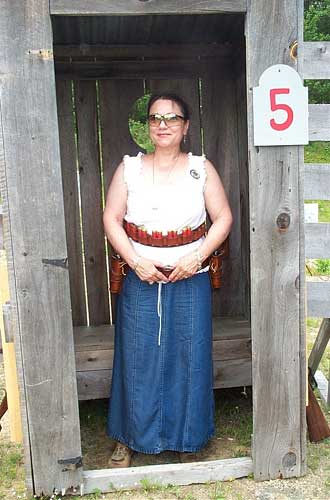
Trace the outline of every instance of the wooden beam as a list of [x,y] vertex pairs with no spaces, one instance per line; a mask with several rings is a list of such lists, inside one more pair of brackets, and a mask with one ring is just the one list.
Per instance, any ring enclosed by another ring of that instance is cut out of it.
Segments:
[[5,239],[9,270],[11,302],[14,311],[15,341],[22,399],[26,404],[23,431],[25,435],[25,456],[31,461],[32,481],[28,479],[28,489],[38,496],[52,494],[55,487],[58,491],[81,483],[81,469],[71,470],[57,461],[81,456],[79,416],[78,410],[68,272],[66,264],[67,251],[66,246],[55,86],[55,79],[52,52],[52,34],[48,0],[25,0],[23,9],[21,0],[0,0],[0,54],[2,139],[4,164],[0,166],[3,176],[8,233]]
[[138,489],[142,487],[141,481],[145,479],[151,484],[170,485],[186,485],[200,483],[231,480],[248,476],[252,471],[252,461],[250,457],[242,457],[238,458],[181,464],[166,464],[135,467],[114,470],[110,469],[90,470],[84,471],[83,476],[83,481],[84,489],[82,494],[89,494],[96,490],[101,490],[101,492],[111,492],[124,489]]
[[56,62],[68,60],[70,58],[78,60],[94,60],[135,59],[147,58],[174,59],[181,59],[201,57],[222,57],[226,56],[233,57],[233,51],[238,48],[231,44],[186,44],[163,44],[145,45],[141,44],[137,45],[89,45],[85,44],[81,45],[54,45],[54,58]]
[[80,79],[142,79],[147,76],[151,79],[161,78],[162,79],[171,79],[197,77],[205,75],[219,75],[220,72],[225,70],[225,65],[231,66],[230,60],[198,60],[187,59],[183,60],[155,60],[139,61],[135,60],[127,61],[85,61],[59,62],[55,63],[56,73],[59,78]]
[[303,69],[303,79],[330,79],[330,42],[318,41],[316,42],[304,42],[304,53],[303,60],[304,58]]
[[305,163],[304,188],[304,200],[330,200],[330,164],[313,164]]
[[114,0],[110,2],[106,0],[50,0],[50,7],[51,15],[72,15],[76,16],[105,15],[149,15],[162,14],[166,15],[171,14],[198,14],[221,13],[226,13],[230,12],[235,13],[246,12],[247,8],[247,0],[203,0],[205,1],[195,0],[165,0],[142,1],[136,0]]
[[308,364],[313,374],[315,374],[328,343],[330,339],[330,318],[323,318],[319,331],[308,360]]
[[309,141],[330,141],[330,104],[309,104]]
[[328,318],[330,317],[330,281],[322,280],[317,281],[307,281],[307,313],[309,317]]
[[[246,22],[248,126],[250,205],[251,281],[251,319],[253,379],[253,452],[254,476],[256,480],[298,476],[304,474],[306,469],[305,458],[305,376],[303,309],[304,297],[298,278],[301,272],[303,258],[303,238],[300,221],[303,216],[303,194],[302,187],[303,165],[303,147],[294,146],[276,147],[255,147],[253,142],[252,101],[252,88],[258,85],[260,76],[269,66],[280,63],[293,66],[289,46],[301,35],[303,0],[250,0]],[[278,217],[281,213],[290,220],[288,231],[282,232],[278,225]]]
[[324,223],[305,223],[305,236],[306,258],[317,259],[330,259],[330,224]]

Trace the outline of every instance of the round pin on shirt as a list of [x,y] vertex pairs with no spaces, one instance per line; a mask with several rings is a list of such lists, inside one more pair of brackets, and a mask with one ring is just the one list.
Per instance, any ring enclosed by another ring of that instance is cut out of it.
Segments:
[[190,174],[194,179],[198,179],[200,178],[200,174],[195,170],[194,169],[190,170]]

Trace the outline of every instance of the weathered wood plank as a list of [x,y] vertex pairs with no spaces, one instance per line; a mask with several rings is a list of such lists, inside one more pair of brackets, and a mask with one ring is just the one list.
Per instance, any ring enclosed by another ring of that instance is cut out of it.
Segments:
[[330,141],[330,104],[309,104],[309,141]]
[[193,154],[200,155],[202,150],[201,143],[201,132],[200,128],[201,126],[199,112],[199,91],[198,87],[199,83],[197,78],[188,79],[186,74],[185,79],[177,80],[172,77],[171,79],[155,80],[149,80],[145,83],[147,87],[152,93],[156,93],[170,91],[175,93],[183,97],[187,103],[191,112],[191,116],[190,125],[187,137],[187,141],[183,148],[184,151],[191,151]]
[[[110,349],[113,347],[114,327],[115,326],[106,324],[97,326],[79,327],[74,328],[74,335],[75,351],[77,352],[89,350],[106,349]],[[247,320],[239,318],[215,317],[213,320],[213,340],[249,340],[251,335],[250,326]]]
[[80,221],[77,170],[77,162],[73,108],[73,97],[72,82],[68,80],[57,82],[56,90],[57,92],[57,106],[59,129],[62,179],[64,203],[68,257],[72,314],[73,326],[86,325],[87,321],[83,267],[81,232]]
[[[23,415],[25,439],[25,453],[28,463],[32,462],[34,494],[53,494],[54,488],[61,489],[82,483],[80,470],[63,472],[58,459],[81,456],[80,436],[73,343],[68,270],[62,264],[67,258],[64,218],[63,196],[61,180],[59,141],[56,108],[55,81],[52,54],[52,36],[48,0],[26,0],[23,8],[19,0],[9,2],[1,0],[0,35],[1,112],[4,155],[4,176],[8,234],[5,240],[10,277],[11,303],[15,312],[17,301],[18,321],[16,316],[15,340],[22,400],[26,399],[26,410]],[[28,489],[32,489],[31,481],[28,477]]]
[[99,81],[100,122],[102,141],[102,159],[105,194],[107,191],[115,170],[125,154],[135,156],[142,148],[136,144],[131,136],[129,129],[129,117],[133,106],[136,100],[144,95],[144,88],[143,80],[124,80],[120,81],[108,80]]
[[309,317],[328,318],[330,317],[330,281],[307,281],[307,313]]
[[316,339],[315,340],[312,350],[309,356],[308,365],[314,375],[318,367],[325,350],[330,339],[330,318],[324,318],[322,322]]
[[197,462],[190,464],[172,464],[134,467],[127,469],[110,470],[112,469],[85,471],[83,474],[84,494],[92,493],[96,488],[104,492],[125,489],[136,489],[141,488],[141,480],[146,479],[150,484],[175,485],[185,485],[197,483],[203,483],[211,481],[224,481],[247,476],[252,473],[252,460],[248,457],[243,457],[239,458],[227,459],[214,461],[202,462]]
[[197,14],[218,13],[235,12],[233,13],[246,12],[247,6],[247,0],[205,0],[202,2],[198,0],[181,0],[178,4],[177,0],[155,0],[151,2],[145,2],[137,0],[115,0],[111,2],[104,0],[70,0],[70,3],[66,0],[50,0],[50,9],[52,15],[129,15],[156,14]]
[[[97,370],[112,369],[114,352],[113,339],[112,340],[112,346],[108,349],[101,349],[76,351],[75,355],[76,363],[76,370],[80,372],[83,371],[92,371]],[[233,340],[213,341],[213,361],[222,361],[242,359],[251,359],[251,344],[250,340],[235,339]]]
[[330,259],[330,224],[324,223],[305,223],[305,234],[306,258],[317,259]]
[[199,57],[206,57],[210,58],[221,57],[231,57],[233,48],[229,43],[223,44],[200,44],[196,43],[192,44],[183,43],[181,44],[164,44],[160,45],[156,44],[150,45],[141,44],[133,45],[132,44],[126,45],[98,45],[94,44],[92,45],[84,44],[83,46],[79,45],[54,45],[54,58],[57,62],[68,60],[69,58],[83,61],[89,59],[106,61],[116,59],[145,58],[162,59],[166,58],[183,59]]
[[103,210],[102,205],[101,173],[99,151],[96,82],[79,81],[75,83],[75,99],[78,136],[78,154],[83,232],[88,306],[90,324],[97,325],[109,322],[109,300],[105,251],[105,244],[102,217]]
[[[251,359],[247,358],[237,359],[217,360],[213,364],[214,373],[213,384],[213,388],[227,388],[244,386],[248,386],[252,385],[252,378]],[[100,399],[109,397],[112,373],[112,369],[99,369],[95,370],[77,371],[77,378],[78,394],[79,400],[85,400]]]
[[241,261],[242,271],[241,282],[243,310],[244,318],[250,318],[251,311],[250,302],[250,245],[249,222],[249,183],[248,160],[247,131],[246,86],[245,52],[238,61],[236,70],[238,77],[236,80],[236,108],[238,128],[238,154],[239,176],[240,202],[241,232]]
[[[317,42],[304,42],[303,71],[302,75],[304,79],[330,79],[330,42],[319,41]],[[300,54],[300,46],[299,48],[299,56]]]
[[322,398],[323,402],[329,406],[330,406],[330,403],[328,395],[329,393],[329,382],[323,373],[319,370],[317,370],[315,374],[315,379]]
[[305,163],[304,176],[304,200],[330,200],[330,164],[313,164]]
[[223,286],[213,293],[213,312],[215,316],[224,315],[242,315],[246,309],[243,299],[243,289],[245,285],[242,278],[240,193],[239,169],[238,140],[237,130],[238,126],[235,87],[233,75],[224,72],[221,78],[216,79],[203,78],[202,83],[202,125],[204,137],[204,150],[207,158],[212,162],[219,173],[229,200],[235,223],[233,224],[229,238],[229,257],[224,259],[223,266]]
[[3,207],[1,203],[0,205],[0,250],[3,250],[4,246],[4,238],[3,221]]
[[212,59],[199,59],[193,60],[189,59],[165,60],[115,61],[59,61],[55,63],[56,73],[58,78],[72,79],[76,80],[85,79],[143,79],[148,75],[148,78],[166,79],[176,78],[185,79],[207,75],[216,76],[219,74],[219,67],[220,65],[222,70],[230,66],[230,59],[218,59],[219,65],[219,66],[212,64]]
[[[253,141],[252,100],[252,88],[259,84],[259,79],[264,70],[273,64],[284,64],[293,65],[289,51],[290,44],[297,38],[301,23],[297,14],[302,8],[302,0],[271,0],[267,2],[250,0],[246,23],[249,167],[250,207],[251,283],[251,310],[254,411],[253,451],[254,477],[259,480],[281,477],[299,476],[305,472],[305,403],[302,378],[304,373],[303,332],[301,317],[304,298],[297,279],[300,272],[301,230],[299,220],[303,218],[300,176],[303,165],[303,148],[298,146],[276,147],[255,147]],[[289,231],[282,232],[277,225],[277,216],[282,213],[290,217]]]

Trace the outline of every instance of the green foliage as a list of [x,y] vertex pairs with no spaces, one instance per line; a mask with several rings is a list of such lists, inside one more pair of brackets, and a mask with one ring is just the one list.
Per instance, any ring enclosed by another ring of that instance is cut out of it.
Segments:
[[149,92],[144,95],[136,100],[132,109],[129,119],[129,128],[131,135],[136,143],[143,149],[148,152],[152,152],[154,149],[153,145],[149,137],[149,130],[147,120],[147,107],[150,96]]
[[[330,0],[320,0],[318,1],[305,1],[305,10],[304,37],[305,41],[330,41]],[[309,102],[313,104],[330,103],[330,82],[322,80],[306,80],[305,84],[309,87]]]
[[316,259],[316,270],[319,275],[330,275],[330,259]]

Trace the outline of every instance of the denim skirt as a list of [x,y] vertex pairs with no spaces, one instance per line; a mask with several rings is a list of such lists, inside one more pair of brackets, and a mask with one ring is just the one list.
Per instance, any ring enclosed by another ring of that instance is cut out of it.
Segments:
[[173,283],[149,284],[140,280],[134,272],[130,271],[124,281],[123,288],[118,298],[115,334],[115,348],[112,380],[107,427],[107,432],[109,436],[136,451],[151,454],[156,454],[166,450],[193,452],[198,451],[205,445],[214,432],[214,404],[213,391],[211,290],[208,272],[199,273],[190,278]]

